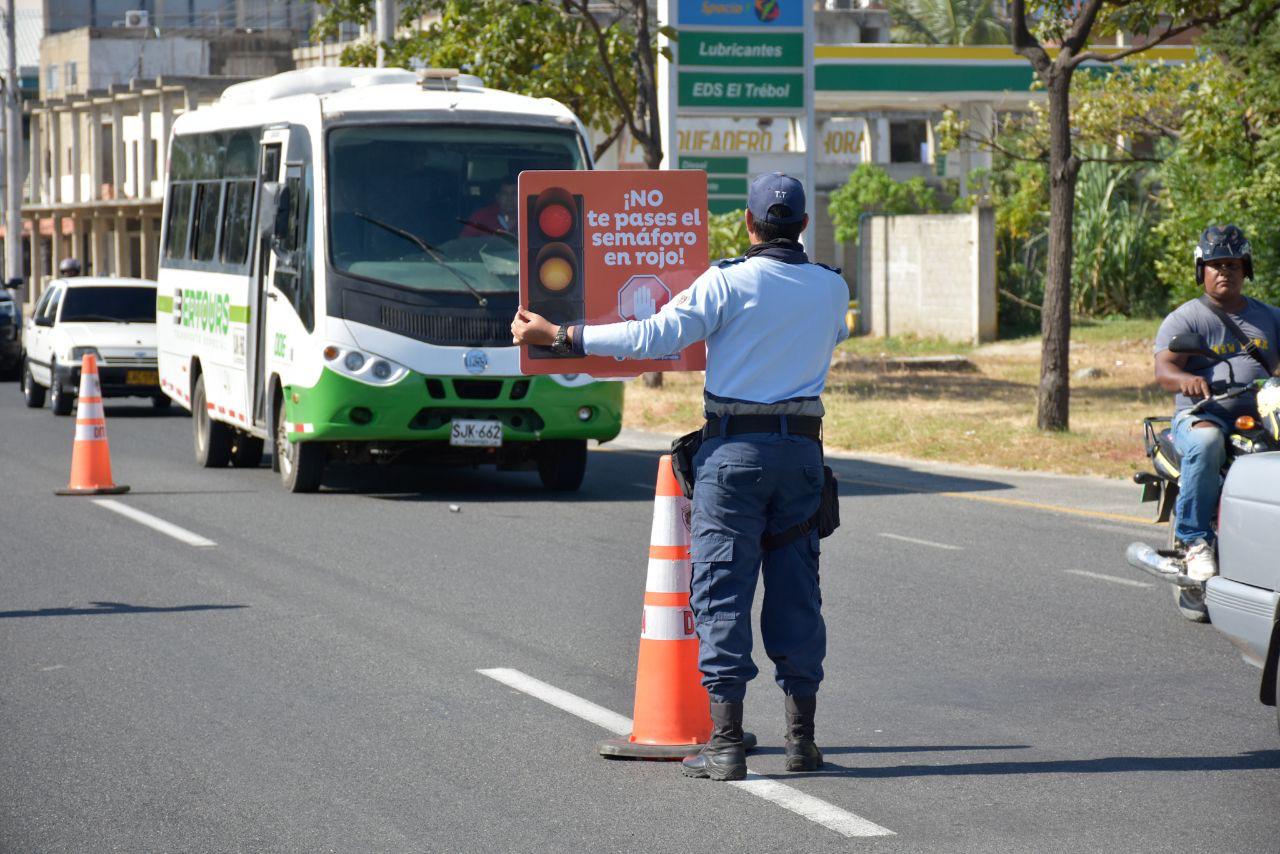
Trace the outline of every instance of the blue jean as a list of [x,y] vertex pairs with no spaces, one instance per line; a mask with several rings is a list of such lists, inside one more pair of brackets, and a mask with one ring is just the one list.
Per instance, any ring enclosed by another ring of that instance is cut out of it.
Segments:
[[762,534],[780,532],[813,516],[819,505],[823,475],[821,446],[809,438],[771,433],[707,439],[695,459],[696,475],[691,524],[692,583],[690,600],[700,641],[699,662],[705,688],[716,702],[743,702],[747,683],[759,673],[752,659],[751,611],[758,576],[763,563],[764,595],[760,628],[764,649],[774,664],[776,682],[789,696],[806,697],[815,694],[822,679],[826,640],[819,585],[819,542],[816,530],[776,549],[765,552],[761,543]]
[[[1221,469],[1226,460],[1225,432],[1217,419],[1200,416],[1187,417],[1181,413],[1173,419],[1172,436],[1175,447],[1181,456],[1179,494],[1177,498],[1175,536],[1185,544],[1202,538],[1211,544],[1215,541],[1214,521],[1222,486]],[[1193,427],[1197,421],[1208,421],[1219,426],[1207,427]]]

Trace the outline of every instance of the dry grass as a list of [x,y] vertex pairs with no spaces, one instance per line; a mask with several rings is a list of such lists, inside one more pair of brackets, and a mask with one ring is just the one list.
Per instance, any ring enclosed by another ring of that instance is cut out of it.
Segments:
[[[825,431],[827,447],[1018,469],[1125,477],[1145,466],[1140,419],[1172,410],[1172,399],[1152,382],[1152,342],[1158,320],[1103,322],[1072,330],[1071,371],[1094,367],[1104,373],[1097,379],[1072,379],[1071,432],[1045,435],[1034,428],[1036,387],[1039,373],[1039,339],[1000,342],[978,348],[942,347],[935,341],[856,339],[843,347],[856,361],[832,369],[824,398],[828,412]],[[624,422],[630,427],[683,433],[701,422],[701,374],[667,374],[663,389],[649,389],[636,382],[628,385]],[[898,356],[941,352],[963,353],[979,367],[976,373],[882,370],[874,365],[877,355]]]

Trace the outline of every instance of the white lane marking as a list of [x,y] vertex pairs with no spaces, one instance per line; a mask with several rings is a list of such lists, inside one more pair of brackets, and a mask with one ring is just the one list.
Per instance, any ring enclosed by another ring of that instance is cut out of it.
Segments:
[[947,550],[963,550],[960,546],[951,545],[917,538],[893,534],[885,532],[881,532],[879,536],[891,539]]
[[507,668],[477,669],[481,674],[514,688],[619,735],[629,735],[632,729],[632,720],[628,718],[514,669]]
[[1087,571],[1070,569],[1064,572],[1088,578],[1106,581],[1127,586],[1143,588],[1152,587],[1150,583]]
[[[747,780],[731,782],[734,786],[780,806],[846,837],[864,837],[896,835],[892,831],[818,798],[801,792],[790,786],[749,770]],[[632,729],[632,720],[512,668],[477,669],[481,674],[521,691],[619,735],[629,735]]]
[[39,668],[40,672],[49,672],[65,668],[65,665],[53,665]]
[[180,541],[196,547],[209,547],[216,546],[215,542],[164,520],[113,499],[92,499],[93,503],[117,513]]
[[778,805],[847,837],[892,836],[894,832],[813,796],[804,793],[785,784],[749,771],[745,781],[734,781],[730,784]]

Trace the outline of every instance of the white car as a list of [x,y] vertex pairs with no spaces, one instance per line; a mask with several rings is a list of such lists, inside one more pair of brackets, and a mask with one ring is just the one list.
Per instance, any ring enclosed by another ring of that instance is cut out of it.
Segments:
[[24,324],[22,386],[27,407],[41,408],[48,389],[52,411],[58,415],[69,415],[78,392],[82,357],[89,353],[96,355],[103,397],[143,396],[151,398],[157,408],[166,408],[170,402],[158,385],[155,318],[156,282],[137,279],[94,277],[52,279]]

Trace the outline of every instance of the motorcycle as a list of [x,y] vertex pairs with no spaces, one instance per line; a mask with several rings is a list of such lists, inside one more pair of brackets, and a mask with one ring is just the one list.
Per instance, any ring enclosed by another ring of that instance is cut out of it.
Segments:
[[[1171,584],[1176,605],[1183,616],[1194,622],[1208,623],[1210,618],[1205,599],[1205,584],[1189,577],[1186,572],[1184,545],[1176,539],[1174,512],[1178,495],[1181,459],[1173,443],[1170,416],[1152,416],[1144,419],[1144,444],[1153,471],[1135,473],[1132,480],[1143,488],[1141,502],[1156,502],[1154,523],[1168,525],[1166,548],[1156,550],[1144,542],[1134,542],[1127,548],[1126,559],[1129,564]],[[1260,419],[1246,415],[1238,417],[1226,437],[1226,458],[1222,471],[1223,478],[1235,460],[1253,454],[1280,450],[1280,379],[1275,378],[1249,383],[1237,383],[1229,358],[1213,352],[1198,333],[1175,335],[1169,346],[1171,352],[1198,356],[1228,365],[1228,381],[1210,383],[1211,396],[1196,403],[1187,412],[1194,416],[1211,402],[1230,400],[1257,388]]]

